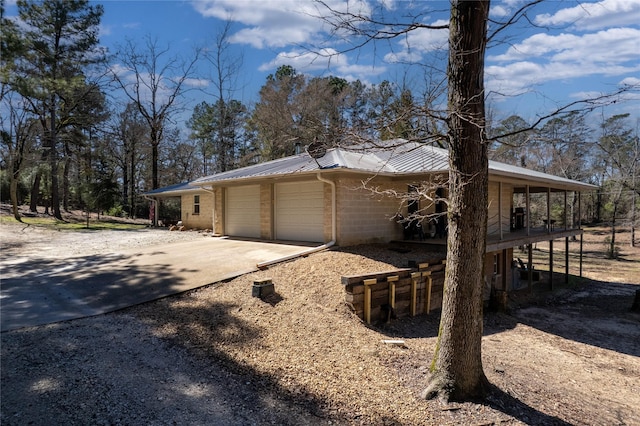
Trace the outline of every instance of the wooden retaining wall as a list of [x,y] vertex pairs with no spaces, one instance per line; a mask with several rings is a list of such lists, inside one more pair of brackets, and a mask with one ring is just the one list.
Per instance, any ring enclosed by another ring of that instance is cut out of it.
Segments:
[[444,282],[445,266],[445,259],[435,263],[420,263],[417,268],[404,268],[362,275],[342,276],[342,283],[345,287],[345,301],[358,316],[368,323],[386,322],[392,312],[396,317],[413,316],[441,309]]

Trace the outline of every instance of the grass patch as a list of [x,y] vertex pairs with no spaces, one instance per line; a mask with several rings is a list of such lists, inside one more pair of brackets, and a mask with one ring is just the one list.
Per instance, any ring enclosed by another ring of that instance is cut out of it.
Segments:
[[[137,230],[146,228],[147,225],[126,223],[110,221],[102,221],[90,220],[88,226],[86,221],[60,221],[52,217],[22,217],[21,224],[25,225],[50,229],[59,230],[79,231],[86,230]],[[0,224],[20,224],[13,216],[2,216],[0,219]]]

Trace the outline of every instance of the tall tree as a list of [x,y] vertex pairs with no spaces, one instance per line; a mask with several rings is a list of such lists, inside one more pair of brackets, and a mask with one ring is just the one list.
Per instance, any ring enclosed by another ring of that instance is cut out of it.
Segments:
[[107,146],[112,159],[120,170],[120,175],[122,180],[121,197],[121,202],[125,212],[131,217],[137,217],[136,207],[138,195],[140,191],[139,184],[145,164],[144,158],[148,156],[145,148],[149,146],[146,124],[136,105],[129,103],[121,111],[114,114]]
[[487,228],[488,204],[488,153],[485,127],[484,58],[487,39],[487,26],[489,10],[489,1],[460,1],[452,0],[449,27],[448,96],[449,190],[449,207],[447,216],[449,225],[447,260],[440,331],[438,338],[430,383],[425,393],[427,397],[439,396],[445,399],[466,399],[482,396],[486,390],[487,380],[482,369],[481,342],[483,326],[482,317],[482,295]]
[[297,122],[299,122],[300,116],[295,100],[305,87],[306,83],[305,77],[297,72],[293,67],[285,65],[278,68],[275,74],[268,75],[266,84],[260,89],[260,100],[255,106],[249,125],[251,129],[255,131],[257,136],[261,160],[270,160],[293,154],[294,150],[294,144],[300,140]]
[[234,167],[235,159],[235,144],[237,140],[229,137],[229,123],[233,121],[237,112],[238,101],[232,101],[235,87],[235,81],[240,71],[243,60],[242,56],[233,56],[231,53],[229,37],[231,29],[231,21],[227,21],[217,35],[212,49],[206,51],[204,56],[212,66],[212,80],[215,90],[215,115],[213,123],[215,131],[215,145],[217,149],[217,170],[224,171]]
[[[72,110],[66,110],[67,101],[62,104],[59,113],[60,121],[66,124],[59,134],[62,147],[62,182],[61,195],[63,208],[68,211],[70,202],[78,201],[79,187],[81,177],[77,175],[82,158],[91,158],[90,153],[94,149],[92,145],[96,139],[97,130],[107,117],[105,95],[95,83],[87,86],[79,85],[71,93],[72,97],[78,96],[79,100]],[[74,179],[74,175],[78,176],[78,179]]]
[[201,159],[203,175],[208,175],[210,170],[210,163],[213,152],[213,125],[212,106],[204,101],[194,107],[192,115],[186,124],[191,131],[190,138],[194,140],[196,144],[198,153]]
[[576,111],[562,116],[555,117],[545,123],[533,136],[530,150],[535,152],[537,169],[545,172],[562,176],[566,178],[580,180],[585,178],[588,173],[586,165],[589,152],[592,145],[591,136],[592,130],[586,125],[584,114]]
[[199,160],[196,155],[197,146],[190,141],[183,142],[181,132],[177,129],[172,129],[169,133],[166,144],[161,152],[162,161],[165,179],[163,185],[169,185],[178,182],[182,182],[191,181],[201,176],[199,172],[201,168]]
[[30,147],[35,140],[34,129],[36,123],[23,107],[24,102],[12,84],[18,59],[22,56],[24,47],[20,39],[17,24],[12,20],[5,18],[4,0],[0,4],[0,104],[2,109],[7,112],[0,119],[0,138],[3,148],[3,156],[6,160],[10,183],[10,196],[13,214],[17,221],[21,221],[18,209],[18,185],[20,177],[25,168]]
[[531,127],[521,116],[513,115],[501,121],[495,128],[491,129],[492,136],[497,135],[508,135],[510,136],[501,137],[493,142],[490,146],[490,159],[524,167],[530,166],[529,157],[527,151],[532,132],[530,131],[521,131],[524,129],[528,129]]
[[348,30],[368,41],[402,36],[415,29],[449,29],[449,48],[447,74],[448,90],[448,102],[446,114],[447,140],[449,147],[449,198],[447,215],[449,224],[447,269],[440,330],[429,383],[423,395],[430,398],[438,396],[445,400],[456,399],[462,400],[480,397],[486,390],[487,380],[483,372],[481,352],[482,322],[482,295],[488,212],[488,143],[485,132],[484,58],[487,39],[489,1],[467,1],[451,0],[449,25],[430,26],[412,21],[407,24],[385,22],[365,16],[335,11],[319,0],[329,11],[326,21],[342,31]]
[[159,159],[159,146],[163,139],[165,130],[173,114],[182,107],[178,100],[187,89],[187,82],[194,74],[196,64],[199,59],[200,52],[196,51],[189,59],[182,59],[177,56],[168,56],[170,51],[168,46],[163,47],[159,45],[158,41],[148,35],[142,48],[137,45],[132,40],[128,40],[124,47],[117,53],[117,57],[122,63],[122,67],[112,67],[112,74],[115,82],[125,95],[138,109],[147,124],[151,149],[152,179],[152,190],[159,187],[158,165]]
[[20,35],[20,31],[16,22],[5,17],[5,0],[0,0],[0,100],[4,99],[5,95],[11,91],[16,91],[12,84],[16,69],[18,59],[23,55],[25,46],[21,41]]
[[[604,185],[607,193],[611,212],[611,233],[608,252],[611,259],[616,257],[616,229],[623,207],[623,202],[627,199],[633,229],[635,225],[635,211],[636,195],[640,192],[638,187],[640,168],[640,137],[628,123],[629,114],[620,114],[605,119],[601,125],[601,135],[598,141],[598,145],[601,151],[599,159],[603,169],[603,173],[607,179]],[[634,235],[630,244],[634,244]]]
[[239,100],[233,100],[227,101],[222,100],[212,105],[205,102],[200,103],[194,110],[192,117],[188,120],[187,125],[191,130],[190,138],[196,141],[198,154],[201,158],[203,167],[203,173],[206,174],[210,171],[215,172],[222,172],[237,167],[240,153],[245,137],[244,133],[247,117],[247,109]]
[[12,95],[18,95],[13,92],[2,98],[2,103],[7,103],[6,108],[8,115],[0,117],[0,141],[2,148],[2,156],[6,162],[6,165],[9,176],[9,189],[13,215],[16,220],[21,221],[21,217],[18,208],[18,186],[21,176],[31,161],[31,152],[34,145],[38,131],[38,123],[32,115],[28,114],[26,110],[19,108],[20,102],[12,101]]
[[13,83],[22,96],[28,101],[33,111],[39,115],[44,133],[45,146],[50,169],[51,188],[50,193],[53,216],[62,220],[60,209],[59,171],[59,160],[60,156],[58,134],[69,124],[60,121],[59,114],[62,103],[68,112],[76,108],[88,92],[77,89],[88,84],[82,72],[83,68],[97,61],[100,55],[98,47],[98,27],[104,9],[99,5],[91,6],[88,0],[47,0],[40,2],[29,2],[25,0],[19,0],[17,4],[20,19],[22,23],[20,37],[24,47],[23,56],[19,59]]

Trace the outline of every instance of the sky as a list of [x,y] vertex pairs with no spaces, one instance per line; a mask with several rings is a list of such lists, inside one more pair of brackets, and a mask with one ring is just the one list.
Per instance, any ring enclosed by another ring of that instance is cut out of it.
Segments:
[[[354,49],[361,40],[334,30],[317,16],[327,12],[320,4],[309,0],[131,0],[103,0],[104,12],[100,30],[100,43],[113,52],[128,39],[141,45],[146,37],[151,37],[177,55],[189,55],[195,47],[212,48],[226,21],[231,23],[229,55],[234,58],[242,57],[242,65],[234,86],[234,98],[250,105],[259,100],[259,89],[280,65],[292,65],[297,71],[313,76],[333,75],[374,85],[386,80],[402,84],[418,94],[424,90],[425,72],[431,65],[442,71],[446,52],[447,30],[416,30],[401,38],[373,43]],[[607,116],[624,112],[640,118],[640,0],[546,1],[529,11],[528,20],[509,27],[491,42],[486,54],[485,84],[489,108],[499,118],[517,114],[530,121],[568,103],[615,91],[625,85],[637,87],[603,112]],[[448,1],[363,1],[323,0],[335,10],[355,12],[391,20],[406,21],[409,16],[420,23],[437,26],[448,23]],[[189,82],[192,87],[203,90],[190,91],[188,101],[193,105],[203,100],[215,102],[213,85],[206,80],[212,69],[203,62],[198,69],[200,75]],[[489,17],[504,21],[527,2],[520,0],[493,0]],[[6,16],[16,15],[15,2],[8,0]],[[333,53],[319,56],[314,52]]]

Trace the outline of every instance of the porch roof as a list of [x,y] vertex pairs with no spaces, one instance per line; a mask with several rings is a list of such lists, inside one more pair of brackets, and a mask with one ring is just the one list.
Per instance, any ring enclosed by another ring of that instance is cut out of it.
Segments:
[[155,189],[144,193],[142,195],[150,197],[166,197],[179,196],[184,193],[190,191],[198,191],[200,188],[190,185],[190,182],[184,182],[172,185]]

